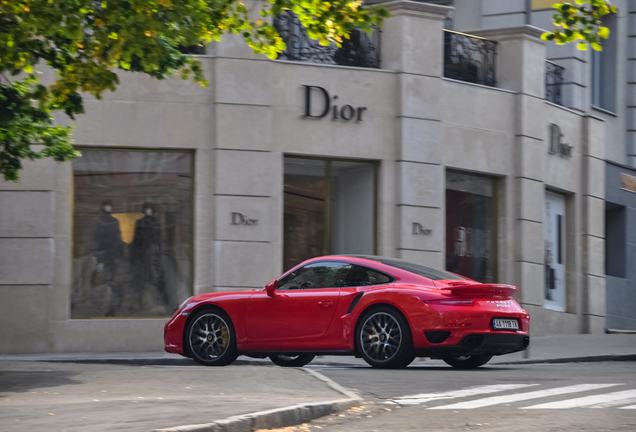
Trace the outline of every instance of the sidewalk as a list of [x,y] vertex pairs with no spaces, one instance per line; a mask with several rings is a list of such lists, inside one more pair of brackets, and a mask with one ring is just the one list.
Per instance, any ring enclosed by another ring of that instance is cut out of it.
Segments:
[[[85,432],[125,430],[129,432],[149,432],[153,430],[187,425],[206,424],[231,417],[301,404],[320,404],[318,417],[333,412],[335,406],[347,396],[304,370],[274,366],[236,365],[218,368],[190,366],[191,361],[185,358],[186,366],[127,364],[0,360],[0,429],[4,432],[74,431]],[[147,354],[145,358],[162,358],[154,354]],[[118,355],[119,361],[127,356]],[[93,361],[99,360],[91,355]]]
[[[532,337],[529,349],[523,352],[494,357],[489,364],[538,362],[573,361],[636,360],[636,334],[615,334],[585,335],[578,334],[574,335],[559,335],[536,337]],[[196,365],[193,361],[178,355],[161,352],[141,353],[80,353],[17,355],[0,355],[0,360],[71,362],[177,366]],[[362,359],[356,359],[350,356],[318,356],[310,365],[367,365]],[[234,365],[271,365],[270,359],[257,359],[241,356]],[[417,359],[416,361],[426,361],[426,359]]]

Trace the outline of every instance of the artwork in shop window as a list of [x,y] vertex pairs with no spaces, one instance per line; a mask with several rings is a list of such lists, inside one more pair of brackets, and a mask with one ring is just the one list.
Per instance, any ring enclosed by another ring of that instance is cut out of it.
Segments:
[[446,270],[463,275],[483,283],[495,283],[497,270],[494,249],[496,230],[496,221],[495,180],[487,177],[448,171],[446,182]]
[[71,318],[127,317],[165,317],[173,313],[180,302],[191,295],[192,229],[192,154],[185,152],[155,152],[100,150],[82,150],[83,157],[74,162],[73,276],[71,294]]
[[564,230],[565,210],[565,196],[550,192],[546,192],[544,228],[544,275],[545,279],[544,284],[544,307],[550,309],[563,312],[565,309],[565,243],[564,238],[565,234]]

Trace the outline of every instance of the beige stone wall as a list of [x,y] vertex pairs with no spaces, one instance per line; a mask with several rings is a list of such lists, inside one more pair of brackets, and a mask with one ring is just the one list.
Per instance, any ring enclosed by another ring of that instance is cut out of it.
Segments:
[[[501,41],[498,59],[499,89],[445,79],[442,75],[442,23],[448,8],[413,2],[394,2],[383,32],[383,69],[376,70],[269,60],[251,53],[236,37],[225,38],[201,58],[210,85],[207,89],[177,78],[159,81],[140,75],[122,73],[120,90],[97,101],[87,97],[86,112],[76,123],[75,142],[78,146],[105,148],[184,149],[195,151],[195,199],[194,293],[260,288],[282,271],[283,219],[283,161],[286,154],[378,161],[377,253],[442,268],[445,260],[445,175],[447,168],[495,176],[498,184],[498,255],[499,281],[521,286],[521,303],[531,312],[533,335],[602,330],[604,310],[599,299],[604,296],[602,206],[604,185],[602,121],[544,102],[542,91],[545,48],[534,30],[525,27],[492,31],[484,36]],[[69,320],[72,237],[72,166],[43,161],[26,164],[20,185],[0,183],[0,327],[0,353],[162,350],[162,319]],[[543,309],[543,213],[545,189],[560,191],[568,196],[568,309],[566,314]],[[304,85],[322,86],[341,104],[367,107],[362,122],[303,118]],[[567,142],[574,146],[572,159],[548,155],[548,124],[559,124]],[[254,226],[232,226],[230,213],[239,212],[259,222]],[[417,221],[433,231],[430,236],[413,236],[411,226]]]

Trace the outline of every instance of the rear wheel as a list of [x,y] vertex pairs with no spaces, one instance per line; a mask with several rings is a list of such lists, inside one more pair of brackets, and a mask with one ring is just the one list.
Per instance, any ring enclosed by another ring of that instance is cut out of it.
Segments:
[[295,356],[279,355],[271,355],[269,357],[272,362],[282,367],[302,367],[310,363],[315,357],[314,355],[299,355]]
[[356,341],[360,355],[371,366],[379,368],[402,368],[408,366],[415,358],[410,330],[408,323],[400,313],[389,307],[379,307],[369,311],[362,316],[356,335]]
[[465,356],[461,356],[449,357],[443,358],[443,361],[452,366],[459,369],[473,369],[481,366],[485,364],[492,359],[493,356],[488,354],[483,354],[479,355]]
[[230,317],[224,312],[220,310],[215,309],[213,310],[204,310],[196,314],[189,323],[186,333],[186,337],[189,351],[195,361],[200,364],[207,366],[223,366],[228,365],[235,361],[238,356],[236,345],[235,331]]

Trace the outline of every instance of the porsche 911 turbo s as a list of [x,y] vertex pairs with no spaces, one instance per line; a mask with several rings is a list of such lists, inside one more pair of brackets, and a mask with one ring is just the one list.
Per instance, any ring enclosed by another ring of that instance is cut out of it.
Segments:
[[525,350],[529,344],[529,315],[513,298],[518,288],[509,285],[480,283],[455,274],[392,258],[357,255],[323,256],[307,260],[266,285],[263,290],[206,293],[185,300],[164,327],[165,351],[192,358],[201,365],[218,366],[231,364],[239,355],[267,357],[280,366],[305,366],[317,355],[352,355],[363,358],[371,366],[381,368],[404,368],[417,357],[440,359],[457,368],[474,368],[484,365],[494,356]]

